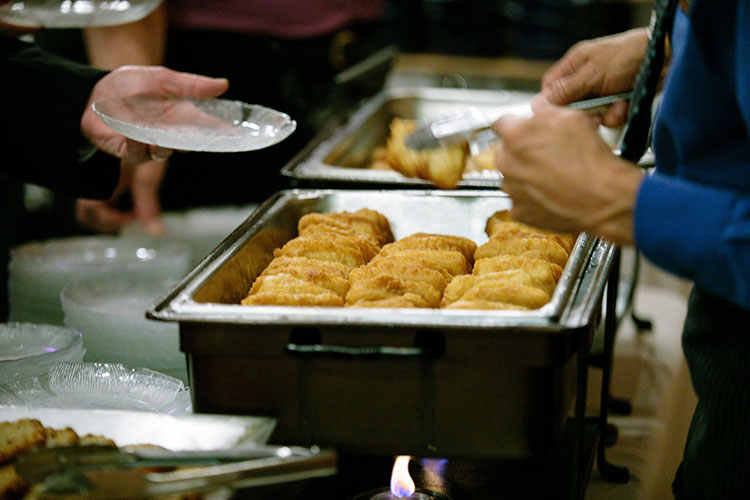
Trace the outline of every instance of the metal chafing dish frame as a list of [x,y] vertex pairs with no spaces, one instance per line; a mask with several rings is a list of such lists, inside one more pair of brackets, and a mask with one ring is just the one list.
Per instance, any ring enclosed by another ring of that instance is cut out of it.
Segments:
[[[572,274],[564,283],[559,316],[537,312],[491,311],[447,311],[435,310],[411,312],[401,309],[358,311],[347,308],[247,307],[237,305],[196,303],[192,298],[196,291],[256,233],[274,221],[274,217],[292,217],[283,207],[291,199],[314,207],[317,199],[327,196],[359,197],[362,206],[367,205],[366,193],[372,196],[447,199],[467,199],[479,197],[508,203],[501,192],[479,191],[436,192],[394,191],[291,190],[278,193],[268,200],[180,282],[147,311],[148,318],[180,322],[181,348],[187,355],[195,408],[197,412],[243,413],[254,401],[218,401],[213,393],[225,391],[228,383],[236,384],[230,391],[243,391],[242,384],[253,385],[254,361],[267,355],[284,357],[285,367],[294,366],[298,375],[273,380],[279,390],[287,384],[303,383],[288,398],[292,420],[251,407],[252,413],[276,416],[282,433],[273,436],[281,442],[304,443],[311,426],[295,419],[304,413],[311,382],[306,379],[315,373],[315,366],[325,366],[324,372],[336,372],[343,363],[356,363],[359,369],[381,358],[389,366],[409,365],[412,375],[434,377],[443,352],[451,352],[456,343],[472,337],[502,345],[494,362],[507,383],[514,384],[514,380],[535,380],[514,393],[522,398],[534,398],[537,387],[556,402],[522,401],[533,413],[523,415],[535,421],[500,432],[514,433],[509,442],[494,444],[475,441],[466,447],[431,447],[430,441],[405,443],[398,453],[426,456],[461,456],[477,449],[479,456],[508,458],[534,455],[557,440],[572,400],[572,393],[576,393],[576,421],[584,425],[585,382],[589,344],[600,319],[603,290],[616,249],[608,242],[582,235],[575,245],[581,261],[575,255],[564,272]],[[394,453],[394,440],[375,443],[338,442],[312,433],[311,438],[349,453]],[[303,339],[312,330],[330,338],[323,344],[341,344],[336,351]],[[417,345],[419,336],[444,339],[448,347],[443,351],[427,342],[426,347]],[[545,425],[537,440],[531,427],[539,421]],[[374,338],[382,339],[377,348],[357,346],[360,342],[372,344]],[[234,363],[230,376],[215,373]],[[542,408],[550,409],[554,416],[538,414]],[[254,345],[274,338],[275,345]],[[258,370],[274,369],[271,361]],[[557,387],[550,393],[546,392],[550,383]],[[486,440],[494,441],[497,431]],[[234,376],[248,377],[239,382]],[[303,348],[300,353],[290,346]]]

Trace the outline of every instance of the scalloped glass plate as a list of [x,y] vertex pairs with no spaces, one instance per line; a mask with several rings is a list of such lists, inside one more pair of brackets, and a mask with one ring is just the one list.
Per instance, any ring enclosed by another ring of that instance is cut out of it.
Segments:
[[12,1],[0,5],[0,20],[10,25],[31,28],[77,28],[120,25],[133,22],[144,18],[158,6],[162,0],[32,0]]
[[296,129],[296,123],[287,114],[258,105],[223,99],[195,99],[169,96],[135,95],[122,98],[103,100],[93,104],[94,112],[112,129],[136,141],[176,150],[210,152],[235,152],[256,150],[271,146],[285,139]]
[[187,414],[192,412],[192,408],[189,391],[180,380],[146,368],[131,368],[115,363],[77,363],[58,363],[45,375],[14,380],[0,387],[0,405],[58,408],[133,410],[148,411],[173,414]]

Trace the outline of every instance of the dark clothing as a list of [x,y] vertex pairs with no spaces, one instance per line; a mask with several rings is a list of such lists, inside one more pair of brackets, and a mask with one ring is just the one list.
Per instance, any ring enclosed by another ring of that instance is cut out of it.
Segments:
[[33,45],[0,35],[0,107],[3,119],[0,140],[0,244],[0,321],[5,321],[7,314],[7,267],[9,248],[32,239],[53,236],[66,229],[72,230],[72,224],[63,222],[72,219],[72,210],[61,206],[52,214],[44,212],[32,214],[26,211],[23,204],[23,181],[48,187],[73,197],[108,198],[119,179],[119,160],[99,152],[83,163],[79,163],[80,148],[87,145],[80,132],[80,120],[94,85],[106,73],[45,53]]
[[682,342],[691,375],[692,382],[699,399],[689,432],[683,462],[673,487],[677,500],[742,499],[750,498],[750,397],[750,312],[695,287],[691,293]]
[[80,133],[80,120],[94,85],[106,73],[47,54],[33,45],[8,37],[0,36],[0,107],[3,111],[3,129],[0,135],[0,146],[3,156],[0,166],[0,173],[23,181],[37,184],[71,195],[92,198],[107,198],[116,186],[119,176],[119,161],[99,153],[84,163],[79,163],[80,149],[87,144]]

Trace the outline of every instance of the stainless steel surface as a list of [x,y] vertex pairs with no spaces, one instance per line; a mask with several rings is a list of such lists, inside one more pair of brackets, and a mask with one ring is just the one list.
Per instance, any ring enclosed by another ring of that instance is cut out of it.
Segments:
[[327,212],[371,207],[387,215],[397,238],[419,231],[453,234],[483,242],[485,221],[494,211],[510,207],[510,199],[496,191],[370,191],[297,190],[278,193],[266,202],[210,255],[148,311],[149,317],[180,322],[181,347],[189,361],[195,412],[269,415],[279,420],[273,439],[284,444],[331,446],[343,453],[486,458],[519,457],[542,453],[556,443],[575,393],[576,342],[592,338],[611,259],[612,245],[581,234],[552,301],[547,307],[531,312],[279,307],[246,307],[235,304],[245,295],[255,274],[261,273],[273,245],[279,246],[296,234],[296,223],[303,214],[313,211]]
[[[418,150],[436,148],[446,144],[469,141],[477,132],[488,129],[501,116],[510,115],[520,117],[529,116],[533,114],[530,102],[502,106],[483,111],[472,107],[465,112],[451,116],[447,116],[422,125],[405,139],[405,143],[407,147]],[[593,111],[600,110],[610,104],[632,98],[632,92],[596,98],[572,103],[566,106],[572,109]]]
[[501,192],[475,191],[446,192],[426,191],[377,191],[293,190],[279,193],[264,204],[207,258],[148,312],[149,318],[176,321],[227,322],[238,324],[262,324],[347,325],[429,327],[494,328],[512,326],[554,326],[564,313],[574,283],[578,279],[595,240],[584,233],[579,236],[550,302],[536,311],[484,311],[419,309],[399,310],[398,314],[385,314],[379,309],[356,308],[268,306],[242,306],[237,303],[220,303],[202,298],[205,290],[216,288],[222,276],[216,272],[224,266],[264,229],[270,228],[288,235],[279,246],[296,234],[296,223],[302,215],[312,212],[352,211],[365,207],[379,211],[389,219],[396,240],[417,232],[430,232],[468,237],[480,245],[488,240],[484,231],[486,220],[496,211],[510,208],[511,200]]
[[[241,452],[234,450],[224,453],[210,452],[166,452],[159,450],[141,453],[126,453],[111,447],[90,447],[37,450],[21,455],[14,464],[18,474],[29,483],[41,482],[45,498],[85,498],[89,499],[144,498],[157,498],[169,494],[213,491],[223,486],[258,486],[336,474],[336,454],[332,451],[315,448],[285,447],[267,447]],[[140,467],[168,467],[208,465],[175,470],[167,472],[146,472]]]

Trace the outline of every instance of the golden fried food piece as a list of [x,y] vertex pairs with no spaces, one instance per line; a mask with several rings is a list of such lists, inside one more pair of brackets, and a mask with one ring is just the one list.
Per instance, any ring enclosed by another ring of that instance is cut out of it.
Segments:
[[300,294],[322,294],[326,292],[336,293],[328,289],[305,280],[297,278],[290,274],[278,274],[258,277],[254,283],[249,293],[249,296],[262,292],[271,293]]
[[343,297],[349,289],[348,269],[344,264],[333,262],[311,259],[304,257],[282,257],[273,260],[269,266],[261,274],[260,278],[270,276],[287,274],[331,291]]
[[381,249],[381,253],[370,262],[379,262],[385,259],[402,260],[405,262],[410,260],[420,262],[425,266],[434,269],[442,270],[448,273],[450,277],[449,281],[455,276],[463,274],[467,274],[471,272],[471,265],[461,252],[453,250],[405,250],[393,251],[384,256]]
[[466,144],[454,144],[428,150],[418,151],[407,147],[404,142],[407,136],[417,129],[416,121],[395,118],[390,125],[390,135],[387,141],[388,158],[393,169],[408,177],[419,177],[432,182],[442,189],[454,189],[461,178],[465,167],[466,153]]
[[462,300],[471,301],[481,300],[493,302],[498,302],[523,306],[530,309],[538,309],[550,301],[550,294],[537,287],[515,283],[500,281],[488,280],[479,283],[468,291],[462,296]]
[[30,449],[35,446],[43,444],[47,436],[44,428],[38,420],[30,419],[23,419],[11,422],[0,422],[0,463],[8,461],[20,453]]
[[[304,236],[319,240],[329,239],[338,244],[354,244],[360,251],[366,263],[370,261],[380,250],[380,246],[373,240],[354,234],[342,234],[342,231],[336,230],[330,231],[324,228],[316,228],[313,226],[307,226]],[[310,229],[318,229],[313,231]]]
[[24,480],[17,474],[13,465],[9,464],[10,465],[0,466],[0,499],[10,499],[17,498],[27,490],[28,486]]
[[493,257],[499,255],[520,255],[529,250],[537,250],[543,253],[545,259],[558,265],[564,267],[568,258],[568,254],[562,246],[552,239],[540,237],[530,237],[528,238],[522,238],[505,240],[499,239],[491,239],[486,243],[478,248],[474,256],[475,260]]
[[501,302],[494,302],[480,299],[470,300],[462,299],[446,306],[445,309],[465,309],[488,310],[528,310],[527,307]]
[[274,292],[262,292],[249,296],[242,300],[241,304],[249,306],[256,305],[274,305],[297,306],[324,306],[335,307],[344,305],[344,299],[330,291],[324,293],[317,294],[311,293],[303,293],[293,294]]
[[398,274],[398,270],[401,266],[405,267],[423,269],[435,271],[439,273],[444,279],[446,284],[452,280],[453,275],[436,262],[427,258],[408,254],[407,250],[386,256],[377,256],[367,264],[367,268],[375,269],[384,268],[386,273],[389,273],[388,269],[394,267],[393,273]]
[[87,434],[81,437],[78,442],[78,446],[87,446],[91,445],[104,446],[115,446],[115,442],[107,437],[100,435]]
[[381,147],[376,147],[373,152],[372,156],[372,160],[369,167],[374,170],[390,171],[394,170],[392,165],[393,161],[390,156],[390,153],[387,148]]
[[379,275],[372,278],[361,279],[353,283],[346,297],[346,304],[353,305],[360,301],[374,301],[397,296],[401,296],[407,293],[413,293],[421,297],[425,300],[429,307],[438,307],[442,293],[427,283],[403,279],[392,275]]
[[417,177],[419,165],[426,161],[424,153],[407,147],[404,142],[409,135],[416,130],[417,124],[415,121],[396,118],[390,122],[390,134],[386,142],[386,148],[389,154],[389,158],[394,169],[407,177]]
[[468,238],[457,236],[426,233],[419,232],[401,239],[390,245],[394,248],[431,250],[456,250],[460,252],[471,262],[477,247],[476,243]]
[[485,230],[486,233],[491,239],[500,233],[523,235],[555,236],[561,239],[563,248],[569,253],[573,247],[578,235],[567,233],[560,233],[539,228],[515,221],[511,218],[508,210],[503,210],[495,213],[487,220]]
[[441,189],[456,189],[458,182],[462,179],[466,163],[466,145],[456,144],[453,144],[425,151],[426,160],[417,165],[417,173],[420,178],[431,181]]
[[289,241],[280,249],[273,250],[275,258],[284,257],[306,257],[308,258],[341,263],[345,265],[351,270],[366,263],[359,246],[348,238],[341,236],[337,238],[319,238],[311,236],[299,236]]
[[495,281],[505,283],[513,283],[536,287],[551,295],[556,283],[552,281],[545,283],[541,283],[529,274],[522,270],[518,269],[504,271],[486,274],[480,276],[474,275],[464,275],[455,277],[450,284],[446,287],[441,303],[441,308],[464,297],[468,292],[481,283],[485,283],[491,281]]
[[544,234],[541,230],[528,229],[528,226],[512,227],[507,226],[519,224],[511,222],[507,222],[494,225],[494,231],[489,239],[508,240],[526,238],[543,238],[550,239],[557,242],[569,255],[576,240],[553,233]]
[[403,295],[376,300],[362,300],[351,305],[350,307],[371,308],[429,308],[429,306],[423,298],[416,294],[408,292]]
[[437,290],[442,293],[447,285],[447,280],[441,272],[434,269],[431,269],[412,262],[403,262],[399,260],[392,260],[384,259],[384,260],[355,269],[350,272],[349,277],[352,284],[363,279],[372,278],[384,274],[390,275],[413,281],[421,281],[427,283]]
[[[557,282],[562,274],[563,268],[556,264],[547,261],[542,258],[536,258],[528,256],[530,254],[538,254],[535,252],[526,252],[520,255],[498,255],[494,257],[480,259],[474,262],[473,274],[477,276],[515,269],[520,269],[526,272],[542,283]],[[542,253],[538,252],[539,256],[543,257]]]
[[477,154],[469,156],[466,160],[466,166],[463,173],[487,171],[496,171],[495,162],[495,158],[499,145],[494,145],[486,149],[485,149]]
[[46,439],[45,440],[45,446],[49,448],[72,446],[78,443],[79,438],[76,432],[72,428],[68,427],[63,429],[58,430],[50,428],[45,428]]
[[341,234],[348,235],[356,235],[371,240],[379,246],[392,242],[393,237],[388,220],[381,214],[373,210],[361,209],[353,213],[347,212],[340,212],[327,214],[315,213],[308,214],[300,218],[298,222],[298,233],[302,235],[320,231],[326,227]]

